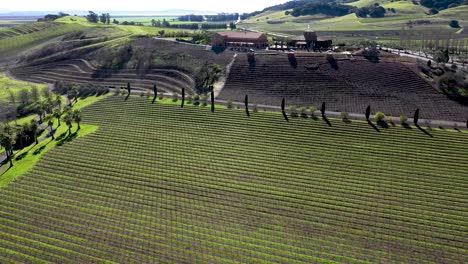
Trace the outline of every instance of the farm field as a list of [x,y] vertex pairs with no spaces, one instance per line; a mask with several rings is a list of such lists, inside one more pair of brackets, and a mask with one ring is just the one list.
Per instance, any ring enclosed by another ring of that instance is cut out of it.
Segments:
[[184,109],[138,97],[110,96],[83,109],[83,124],[98,127],[97,131],[49,150],[32,170],[0,191],[0,262],[31,263],[114,263],[432,263],[465,263],[468,252],[468,224],[466,172],[468,165],[468,133],[445,130],[430,130],[431,137],[414,128],[391,127],[377,132],[365,123],[355,121],[348,123],[331,119],[331,127],[321,120],[293,118],[286,122],[276,113],[265,112],[253,113],[249,119],[241,110],[218,109],[212,114],[208,108],[188,106]]
[[411,117],[417,108],[421,109],[421,114],[426,118],[438,120],[465,121],[468,114],[468,106],[450,99],[445,95],[439,92],[417,74],[411,70],[409,66],[395,60],[394,55],[382,55],[378,63],[370,62],[362,57],[356,56],[352,59],[336,57],[336,65],[332,65],[322,54],[312,54],[297,53],[296,58],[298,63],[296,67],[290,64],[286,55],[280,54],[257,54],[255,65],[250,67],[246,56],[238,56],[232,67],[224,88],[219,95],[220,99],[239,101],[243,101],[245,94],[248,94],[252,103],[280,106],[282,98],[286,98],[287,104],[307,107],[312,106],[319,107],[325,101],[328,110],[340,112],[363,113],[369,104],[374,112],[383,111],[385,114],[398,117],[402,115]]

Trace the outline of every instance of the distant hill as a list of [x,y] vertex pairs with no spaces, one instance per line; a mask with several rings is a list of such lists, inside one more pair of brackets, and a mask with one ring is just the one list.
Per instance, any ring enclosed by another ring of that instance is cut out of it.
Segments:
[[[169,15],[173,16],[182,15],[192,14],[201,15],[215,15],[219,13],[215,11],[203,11],[183,9],[169,9],[171,10],[148,11],[119,11],[109,12],[114,16],[165,16]],[[43,16],[47,14],[55,14],[59,12],[63,12],[69,14],[84,15],[88,14],[88,11],[78,10],[68,10],[32,11],[11,11],[4,9],[0,9],[0,17],[3,16]],[[97,13],[106,13],[109,11],[94,11]]]

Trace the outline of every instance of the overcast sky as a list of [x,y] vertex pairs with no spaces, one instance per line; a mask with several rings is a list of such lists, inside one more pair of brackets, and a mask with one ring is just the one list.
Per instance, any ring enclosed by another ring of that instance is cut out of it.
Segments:
[[263,9],[268,6],[286,2],[285,0],[231,0],[162,0],[144,1],[112,0],[78,0],[74,1],[64,0],[0,0],[1,3],[0,8],[15,11],[45,11],[76,10],[80,10],[113,11],[155,11],[173,9],[186,9],[202,11],[233,12],[249,12]]

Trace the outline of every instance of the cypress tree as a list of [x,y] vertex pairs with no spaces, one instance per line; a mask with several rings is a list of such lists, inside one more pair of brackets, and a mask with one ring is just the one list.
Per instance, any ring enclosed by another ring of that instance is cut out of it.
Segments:
[[468,118],[466,124],[467,130],[468,128]]
[[157,97],[157,87],[155,83],[153,87],[154,97],[152,103],[154,103],[156,101]]
[[322,116],[325,116],[326,105],[324,101],[322,104],[321,111]]
[[185,88],[182,88],[182,97],[181,108],[184,108],[185,98]]
[[129,81],[127,84],[127,89],[129,95],[131,92],[131,86]]
[[282,112],[285,112],[285,98],[283,98],[282,101],[281,108]]
[[215,103],[214,92],[211,92],[211,112],[213,112],[214,114],[215,108]]
[[366,110],[366,115],[365,113],[366,119],[367,120],[371,119],[370,118],[370,115],[371,109],[370,105],[369,105]]
[[247,116],[250,117],[250,115],[248,105],[248,95],[246,95],[245,98],[245,108]]
[[419,116],[419,109],[417,109],[414,115],[414,123],[417,127],[418,126]]

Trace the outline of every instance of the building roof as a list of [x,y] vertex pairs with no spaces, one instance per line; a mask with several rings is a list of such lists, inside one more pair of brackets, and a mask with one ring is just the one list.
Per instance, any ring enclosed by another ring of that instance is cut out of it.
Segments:
[[226,38],[231,39],[242,39],[257,40],[264,36],[265,35],[264,33],[250,32],[245,32],[231,31],[227,31],[225,32],[218,32],[218,34]]
[[317,41],[330,41],[333,39],[329,37],[319,37],[318,36]]

